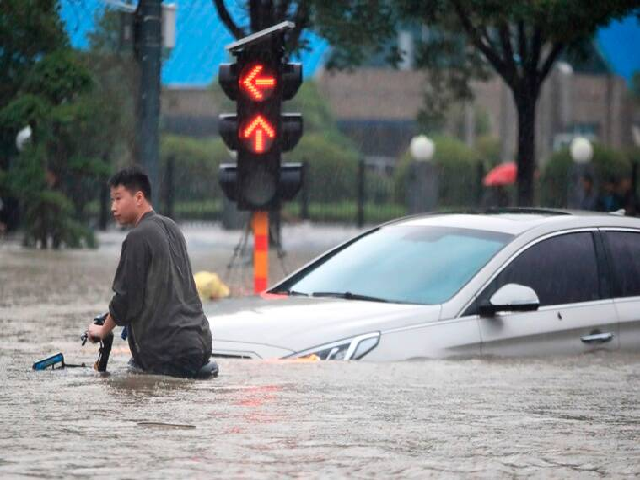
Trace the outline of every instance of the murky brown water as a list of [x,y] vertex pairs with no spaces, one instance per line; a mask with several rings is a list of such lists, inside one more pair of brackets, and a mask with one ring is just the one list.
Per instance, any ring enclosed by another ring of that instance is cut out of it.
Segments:
[[[43,477],[166,478],[174,475],[193,478],[356,477],[474,477],[487,478],[521,476],[552,478],[630,477],[640,474],[640,356],[596,355],[550,360],[503,361],[493,360],[400,362],[387,364],[221,361],[218,380],[194,381],[126,373],[128,355],[122,341],[116,340],[107,377],[86,369],[31,372],[32,361],[62,350],[68,362],[93,362],[96,346],[81,347],[77,339],[92,316],[105,309],[118,255],[116,245],[93,252],[39,252],[0,247],[0,477]],[[222,268],[228,260],[229,252],[192,247],[193,270]],[[296,252],[296,262],[305,261],[305,252]]]

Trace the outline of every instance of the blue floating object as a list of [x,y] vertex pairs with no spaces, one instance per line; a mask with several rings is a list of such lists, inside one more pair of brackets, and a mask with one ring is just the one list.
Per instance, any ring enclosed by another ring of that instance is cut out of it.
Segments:
[[43,360],[38,361],[33,364],[33,370],[40,371],[45,369],[51,367],[51,369],[55,369],[58,363],[61,365],[57,368],[64,368],[64,358],[62,353],[58,353]]

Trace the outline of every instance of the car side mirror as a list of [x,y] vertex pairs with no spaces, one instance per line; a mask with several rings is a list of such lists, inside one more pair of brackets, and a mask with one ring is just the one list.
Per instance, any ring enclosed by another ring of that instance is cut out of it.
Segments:
[[490,317],[502,312],[519,312],[534,311],[539,308],[540,302],[537,295],[533,289],[529,287],[516,284],[507,284],[497,290],[493,295],[488,302],[484,302],[479,305],[479,311],[480,315]]

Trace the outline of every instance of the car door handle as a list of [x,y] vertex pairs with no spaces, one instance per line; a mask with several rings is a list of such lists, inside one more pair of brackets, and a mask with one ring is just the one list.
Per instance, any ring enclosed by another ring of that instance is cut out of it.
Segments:
[[597,333],[586,335],[581,337],[581,341],[584,343],[603,343],[610,342],[613,338],[615,334],[608,332],[610,333]]

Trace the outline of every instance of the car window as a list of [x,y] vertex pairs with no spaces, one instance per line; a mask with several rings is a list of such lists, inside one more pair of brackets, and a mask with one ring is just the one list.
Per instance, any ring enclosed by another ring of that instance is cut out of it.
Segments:
[[272,291],[282,291],[287,290],[309,295],[331,292],[339,292],[372,297],[392,302],[420,304],[439,304],[448,300],[461,288],[501,249],[514,237],[510,234],[459,228],[414,226],[389,226],[364,236],[340,250],[326,256],[297,275],[275,287]]
[[488,301],[500,287],[512,283],[532,287],[538,296],[541,306],[566,304],[592,301],[600,298],[598,268],[593,237],[589,231],[556,236],[542,241],[525,250],[504,269],[485,290],[479,298],[479,302]]
[[615,297],[621,297],[640,296],[640,233],[626,232],[604,232],[608,245],[616,287]]

